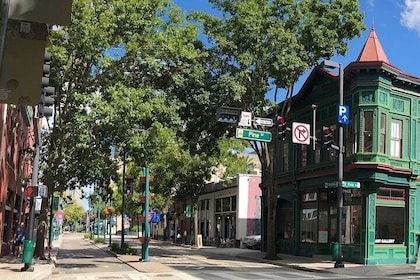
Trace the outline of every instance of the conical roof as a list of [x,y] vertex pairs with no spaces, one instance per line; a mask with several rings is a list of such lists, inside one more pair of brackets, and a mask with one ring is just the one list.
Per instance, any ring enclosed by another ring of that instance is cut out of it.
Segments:
[[374,29],[372,26],[369,36],[362,49],[356,61],[359,62],[367,62],[380,61],[385,62],[389,64],[388,58],[387,57],[383,49]]

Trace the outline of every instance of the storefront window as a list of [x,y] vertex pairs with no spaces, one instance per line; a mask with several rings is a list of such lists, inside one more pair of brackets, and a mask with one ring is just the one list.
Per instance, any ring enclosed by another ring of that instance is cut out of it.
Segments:
[[375,244],[404,244],[405,238],[404,239],[405,233],[404,231],[405,227],[404,221],[405,221],[404,211],[404,207],[397,207],[377,206],[376,211],[376,227]]
[[300,218],[301,223],[300,228],[300,238],[301,242],[316,243],[318,239],[318,218],[317,199],[317,193],[315,192],[302,193],[302,208]]
[[301,214],[301,242],[304,242],[315,243],[317,239],[317,216],[318,218],[317,209],[315,208],[310,208],[308,209],[302,209]]

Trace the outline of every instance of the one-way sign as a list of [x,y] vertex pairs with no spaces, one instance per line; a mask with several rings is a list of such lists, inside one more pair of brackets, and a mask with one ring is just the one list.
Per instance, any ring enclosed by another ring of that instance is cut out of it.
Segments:
[[253,122],[256,124],[261,125],[259,126],[272,127],[273,125],[273,120],[269,118],[263,118],[257,117],[255,118],[254,118]]

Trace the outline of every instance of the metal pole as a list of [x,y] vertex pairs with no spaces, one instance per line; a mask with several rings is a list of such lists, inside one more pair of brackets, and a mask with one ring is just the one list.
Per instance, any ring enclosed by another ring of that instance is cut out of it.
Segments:
[[121,243],[120,247],[122,251],[123,248],[124,240],[124,230],[125,232],[124,225],[125,225],[124,221],[125,203],[125,186],[126,168],[126,146],[124,146],[123,157],[123,164],[122,183],[122,204],[121,208],[122,208],[121,212],[122,216],[121,223]]
[[312,136],[313,140],[313,149],[315,152],[316,148],[316,139],[317,141],[316,134],[316,111],[318,107],[317,105],[313,104],[312,103],[313,115],[313,138]]
[[53,210],[54,194],[52,193],[51,192],[50,210],[49,227],[49,232],[48,249],[49,247],[48,254],[48,259],[51,260],[51,253],[52,245],[53,233],[52,235],[53,229]]
[[111,247],[112,237],[112,223],[113,213],[111,212],[112,206],[112,195],[110,195],[110,206],[109,223],[109,247]]
[[2,0],[2,4],[1,11],[2,11],[1,15],[1,19],[0,26],[1,24],[0,35],[0,76],[1,78],[1,74],[3,59],[4,49],[6,38],[7,29],[8,17],[9,10],[10,0]]
[[148,262],[150,261],[149,254],[149,246],[148,248],[149,243],[148,239],[149,235],[149,230],[150,232],[149,225],[148,215],[149,213],[149,172],[148,167],[144,167],[143,169],[145,178],[145,193],[144,191],[145,199],[145,215],[144,213],[145,219],[145,228],[144,232],[145,232],[144,238],[145,236],[144,248],[142,257],[142,261],[144,262]]
[[[335,264],[335,268],[341,268],[345,266],[342,262],[342,224],[343,202],[343,173],[344,165],[343,148],[344,150],[343,144],[344,132],[342,123],[338,123],[339,131],[339,145],[338,168],[338,176],[337,199],[337,207],[338,223],[337,230],[339,246],[339,254],[337,260]],[[344,81],[342,64],[340,62],[339,65],[339,105],[343,105],[344,101]]]
[[[31,181],[32,185],[37,186],[38,184],[38,176],[40,151],[40,147],[42,143],[41,141],[40,128],[38,124],[39,118],[34,116],[33,123],[34,121],[35,143],[35,152],[33,162],[32,176]],[[35,244],[34,239],[34,229],[35,213],[36,195],[31,200],[31,209],[29,221],[29,226],[27,226],[27,239],[24,243],[24,247],[23,251],[26,251],[25,245],[28,246],[34,246],[31,244]],[[23,261],[29,260],[29,262],[25,262],[23,268],[22,266],[21,271],[33,271],[33,266],[31,268],[32,258],[25,258],[25,254],[23,254]],[[34,248],[31,248],[32,253],[33,255]]]

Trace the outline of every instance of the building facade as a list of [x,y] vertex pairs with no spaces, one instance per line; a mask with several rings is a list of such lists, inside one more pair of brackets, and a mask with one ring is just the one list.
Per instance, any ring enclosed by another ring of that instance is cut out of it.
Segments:
[[35,137],[32,120],[33,113],[30,107],[17,107],[13,105],[4,104],[0,104],[0,117],[1,121],[0,126],[0,228],[1,226],[0,237],[2,242],[0,248],[0,256],[2,256],[10,254],[15,227],[17,223],[26,221],[29,212],[28,203],[25,192],[25,187],[31,183],[31,177]]
[[[412,263],[416,261],[420,231],[420,204],[419,199],[420,183],[418,177],[420,170],[420,149],[417,144],[420,138],[420,78],[408,75],[389,62],[373,27],[368,38],[357,59],[344,68],[344,104],[350,107],[350,122],[344,126],[344,181],[360,183],[360,188],[344,188],[344,198],[342,222],[342,248],[344,260],[367,264],[387,264]],[[337,196],[335,184],[338,172],[338,152],[334,149],[324,150],[322,143],[323,126],[334,130],[334,140],[338,144],[338,129],[339,75],[333,71],[316,66],[297,95],[291,100],[291,109],[287,118],[289,123],[295,122],[306,123],[316,127],[316,146],[295,144],[289,138],[280,142],[277,187],[278,206],[277,211],[278,252],[299,255],[330,254],[331,242],[337,242]]]
[[[222,240],[231,242],[232,246],[239,247],[243,237],[261,233],[261,191],[260,187],[261,179],[261,175],[251,174],[238,174],[230,184],[225,181],[207,183],[203,192],[199,197],[198,204],[198,232],[202,237],[202,243],[205,245],[218,245],[216,242]],[[187,205],[176,205],[168,224],[170,229],[175,236],[179,233],[183,242],[190,240],[193,233],[193,217]]]
[[226,240],[235,240],[238,247],[242,238],[248,235],[255,235],[261,233],[261,190],[259,186],[261,182],[261,176],[250,174],[238,174],[236,180],[228,185],[224,182],[208,184],[205,192],[199,197],[198,220],[198,232],[203,236],[203,240],[211,238],[220,238]]

